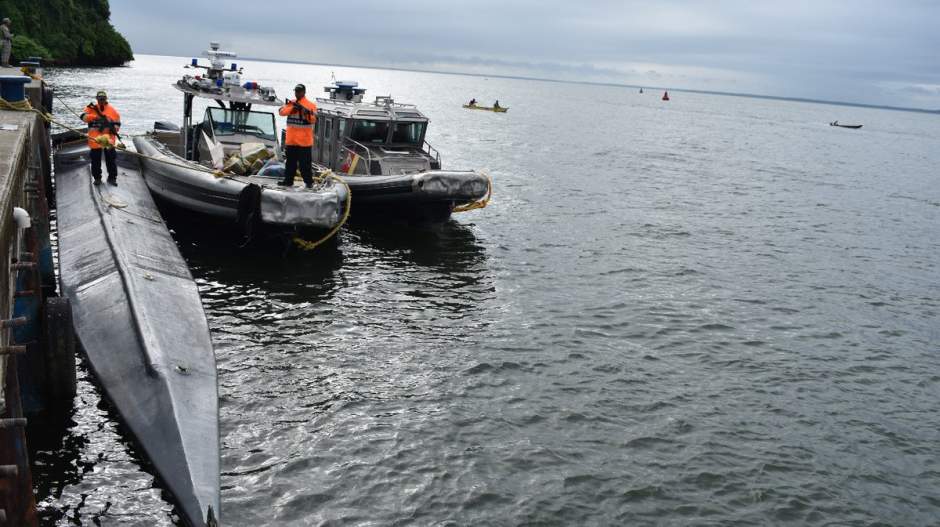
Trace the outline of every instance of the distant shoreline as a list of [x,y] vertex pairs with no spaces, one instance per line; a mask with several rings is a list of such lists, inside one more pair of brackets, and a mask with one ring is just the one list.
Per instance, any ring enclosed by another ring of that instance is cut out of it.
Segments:
[[[772,95],[716,91],[658,86],[625,84],[608,82],[584,81],[578,81],[522,76],[498,74],[484,74],[453,71],[445,71],[379,66],[374,66],[332,63],[326,63],[252,57],[245,56],[238,59],[261,62],[310,65],[365,69],[371,69],[476,77],[487,77],[507,79],[541,81],[568,84],[602,86],[651,90],[666,90],[682,93],[691,93],[795,102],[898,111],[921,113],[940,115],[940,109],[932,109],[872,104]],[[175,55],[165,55],[145,53],[141,56],[170,57],[178,57]]]

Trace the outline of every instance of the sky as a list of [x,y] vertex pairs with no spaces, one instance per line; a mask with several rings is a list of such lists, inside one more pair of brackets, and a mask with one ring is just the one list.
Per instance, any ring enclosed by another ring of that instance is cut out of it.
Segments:
[[137,0],[111,0],[112,24],[128,39],[135,53],[197,57],[212,39],[243,57],[330,64],[529,77],[804,98],[940,110],[940,0],[645,0],[513,0],[448,1],[444,0],[359,0],[342,9],[334,2],[283,0],[268,4],[254,0],[141,2]]

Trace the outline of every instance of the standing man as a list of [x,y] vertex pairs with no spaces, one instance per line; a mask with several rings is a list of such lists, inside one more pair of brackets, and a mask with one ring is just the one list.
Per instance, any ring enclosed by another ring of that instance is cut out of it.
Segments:
[[295,86],[295,100],[289,100],[279,109],[279,115],[288,117],[285,137],[286,157],[284,180],[278,182],[278,186],[293,186],[294,177],[299,165],[300,172],[307,188],[312,188],[312,148],[314,144],[314,124],[316,120],[317,105],[305,98],[305,87],[302,83]]
[[117,143],[120,126],[120,116],[117,110],[108,103],[106,91],[99,91],[96,96],[97,104],[92,103],[86,107],[82,118],[88,125],[88,131],[92,174],[95,186],[101,183],[101,166],[102,154],[104,155],[108,174],[108,183],[117,186],[117,178],[116,153],[114,147]]
[[10,29],[11,21],[9,18],[3,18],[0,24],[0,58],[2,63],[2,67],[9,67],[11,66],[9,62],[11,53],[13,35]]

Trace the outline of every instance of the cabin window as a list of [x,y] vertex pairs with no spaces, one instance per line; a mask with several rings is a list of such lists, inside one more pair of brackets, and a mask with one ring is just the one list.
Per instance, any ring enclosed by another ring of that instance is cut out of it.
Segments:
[[385,121],[376,121],[354,120],[351,136],[352,139],[363,143],[385,143],[388,137],[389,123]]
[[215,136],[224,136],[238,134],[246,134],[270,141],[274,141],[276,137],[274,116],[270,113],[227,109],[211,107],[206,110],[206,120],[210,122]]
[[325,140],[330,140],[332,136],[332,126],[333,120],[331,119],[326,119],[325,122],[325,129],[324,136]]
[[425,123],[415,122],[399,122],[394,125],[392,140],[392,144],[402,144],[417,145],[421,140],[425,125]]

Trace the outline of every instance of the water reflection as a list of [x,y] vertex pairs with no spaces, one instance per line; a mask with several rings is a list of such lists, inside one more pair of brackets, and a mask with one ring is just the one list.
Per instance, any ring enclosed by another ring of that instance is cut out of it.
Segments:
[[89,440],[83,435],[71,432],[77,423],[73,420],[73,410],[50,415],[39,415],[30,417],[27,430],[29,453],[32,464],[35,492],[38,501],[61,495],[63,488],[78,483],[84,473],[93,468],[90,464],[82,463],[81,454],[87,447]]
[[367,245],[379,251],[397,254],[403,259],[402,263],[410,263],[428,267],[436,267],[442,270],[458,270],[482,263],[485,258],[484,248],[470,227],[451,219],[443,223],[402,225],[390,224],[354,224],[349,227],[349,235],[356,242]]
[[[72,409],[55,414],[30,417],[28,433],[39,525],[83,525],[100,525],[116,518],[127,517],[131,510],[139,525],[169,526],[177,524],[178,520],[171,498],[165,495],[152,467],[135,442],[130,431],[120,424],[117,414],[101,395],[101,389],[89,371],[81,355],[77,370],[77,392]],[[111,463],[109,470],[101,471],[102,462]],[[127,502],[125,497],[134,494],[134,502]]]
[[286,240],[257,239],[245,246],[230,226],[201,222],[192,215],[164,206],[161,211],[203,295],[216,296],[220,293],[243,294],[271,297],[289,301],[300,295],[304,301],[326,300],[342,285],[337,274],[343,262],[343,254],[339,249],[340,241],[333,238],[309,253],[286,245]]

